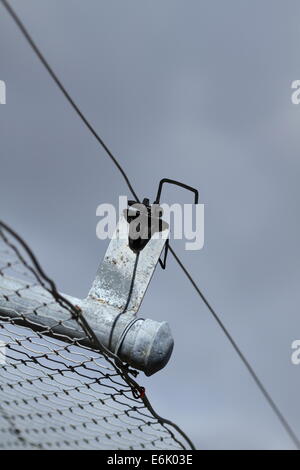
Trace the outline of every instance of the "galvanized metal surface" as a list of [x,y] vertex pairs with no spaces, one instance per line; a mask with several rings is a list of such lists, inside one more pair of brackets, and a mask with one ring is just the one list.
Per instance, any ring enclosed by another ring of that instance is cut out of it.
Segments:
[[[62,340],[67,341],[71,339],[80,339],[82,335],[75,321],[70,319],[68,313],[54,302],[51,293],[47,294],[40,286],[30,286],[26,282],[6,277],[0,277],[0,320],[13,318],[17,324],[29,326],[51,336],[52,332],[60,335]],[[149,319],[142,319],[132,326],[128,331],[118,353],[120,358],[135,368],[144,371],[146,375],[151,375],[166,365],[172,352],[173,346],[173,341],[168,322],[159,322]],[[119,315],[119,311],[108,305],[102,304],[92,299],[80,299],[64,295],[72,304],[80,307],[84,316],[103,345],[107,347],[110,334],[114,320]],[[127,326],[135,317],[133,313],[129,312],[121,315],[116,324],[111,347],[114,353],[119,337]]]
[[[128,237],[128,224],[124,216],[122,215],[113,238],[110,242],[104,258],[99,267],[95,280],[89,293],[89,297],[122,311],[126,305],[130,288],[136,258],[136,254],[129,248]],[[167,228],[160,234],[161,238],[152,237],[148,243],[140,253],[134,281],[133,289],[127,310],[136,313],[138,311],[159,259],[169,233]]]

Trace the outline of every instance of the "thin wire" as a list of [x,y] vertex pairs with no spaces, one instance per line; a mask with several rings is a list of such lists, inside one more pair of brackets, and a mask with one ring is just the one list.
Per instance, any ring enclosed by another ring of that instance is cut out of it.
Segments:
[[31,36],[15,12],[6,0],[1,0],[3,5],[16,23],[19,28],[40,60],[51,76],[54,81],[70,104],[93,135],[100,144],[121,173],[127,185],[135,199],[139,202],[138,197],[133,188],[125,172],[111,151],[107,146],[94,128],[79,108],[70,95],[49,64],[33,40]]
[[[26,445],[28,444],[28,443],[27,439],[23,437],[21,431],[16,427],[14,422],[10,417],[5,411],[1,404],[0,405],[0,413],[2,416],[8,423],[10,427],[10,432],[15,435],[18,440],[19,441]],[[39,447],[42,448],[42,446]]]
[[[136,275],[139,258],[140,253],[138,252],[137,251],[136,255],[131,281],[129,290],[126,303],[123,309],[116,317],[112,325],[108,344],[109,349],[111,349],[112,340],[115,328],[116,325],[119,319],[122,314],[126,313],[127,310],[130,303],[133,291]],[[117,354],[116,351],[115,354]]]
[[288,434],[293,441],[297,448],[300,449],[300,441],[283,415],[275,403],[258,377],[248,361],[236,343],[231,335],[226,328],[216,312],[212,307],[202,292],[175,252],[169,243],[169,249],[177,262],[207,307],[233,347],[240,358],[248,370],[250,374],[278,418]]
[[[121,173],[126,183],[132,194],[138,202],[140,202],[138,197],[131,184],[130,181],[125,172],[112,153],[83,114],[75,103],[54,72],[38,48],[23,24],[6,0],[1,0],[3,5],[16,23],[26,39],[57,85],[76,112],[106,152]],[[298,449],[300,449],[300,442],[296,435],[283,415],[266,390],[249,363],[229,333],[218,316],[205,297],[195,282],[170,245],[169,246],[170,251],[173,256],[209,310],[232,345],[257,385],[265,397],[270,406],[282,424],[288,434],[295,444]]]

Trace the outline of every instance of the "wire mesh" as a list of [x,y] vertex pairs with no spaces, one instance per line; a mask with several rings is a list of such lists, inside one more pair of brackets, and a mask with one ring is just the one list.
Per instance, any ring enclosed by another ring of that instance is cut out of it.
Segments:
[[22,239],[6,225],[0,221],[0,352],[0,433],[0,448],[43,449],[178,449],[192,448],[192,444],[184,433],[173,423],[160,417],[153,409],[142,389],[134,379],[136,371],[129,369],[127,365],[115,361],[111,354],[99,342],[79,309],[57,291],[55,284],[46,276],[32,252]]

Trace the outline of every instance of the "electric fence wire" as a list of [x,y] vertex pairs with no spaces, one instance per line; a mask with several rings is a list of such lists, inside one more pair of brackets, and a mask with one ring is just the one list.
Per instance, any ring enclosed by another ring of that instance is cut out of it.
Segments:
[[[300,441],[290,425],[262,383],[237,344],[226,328],[216,312],[211,306],[192,277],[175,252],[169,243],[169,249],[174,258],[190,282],[213,316],[249,372],[261,392],[295,445],[300,450]],[[84,123],[106,152],[122,175],[128,187],[135,199],[139,202],[139,199],[127,175],[116,158],[84,115],[80,110],[63,85],[33,40],[31,36],[15,12],[6,0],[1,0],[2,4],[15,22],[26,39],[59,88]]]

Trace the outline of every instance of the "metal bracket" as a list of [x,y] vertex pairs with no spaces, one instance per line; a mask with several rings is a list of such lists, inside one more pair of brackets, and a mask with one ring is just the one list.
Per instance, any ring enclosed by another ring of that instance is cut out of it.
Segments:
[[[66,299],[81,309],[84,316],[102,344],[118,355],[120,359],[135,368],[144,371],[148,377],[164,367],[170,358],[174,343],[168,323],[141,318],[137,320],[136,315],[153,274],[168,234],[167,227],[158,237],[154,234],[139,253],[139,261],[136,266],[137,256],[129,246],[128,233],[129,225],[124,215],[122,215],[114,236],[109,245],[103,261],[100,265],[95,279],[87,298],[82,300],[63,294]],[[59,334],[62,340],[68,341],[82,337],[82,333],[78,328],[78,324],[70,318],[66,311],[53,301],[51,294],[40,286],[30,285],[24,280],[0,276],[0,320],[13,318],[15,323],[42,331],[46,334]],[[132,276],[136,264],[135,281],[132,286]],[[128,303],[128,295],[131,290],[131,295]]]
[[[129,230],[129,225],[124,216],[121,216],[117,229],[109,245],[103,260],[99,267],[97,274],[90,291],[87,297],[115,308],[120,313],[125,307],[127,302],[136,260],[136,255],[129,246],[128,236]],[[139,259],[136,270],[134,283],[130,301],[126,311],[133,313],[137,313],[142,301],[168,237],[169,231],[166,225],[161,238],[152,237],[139,254]]]

